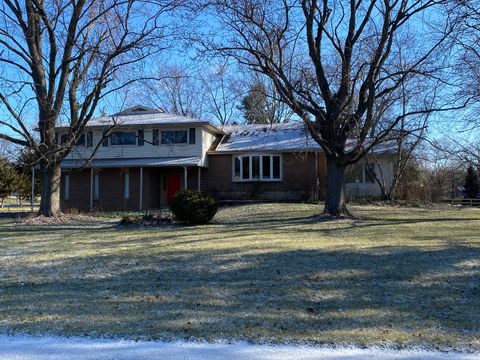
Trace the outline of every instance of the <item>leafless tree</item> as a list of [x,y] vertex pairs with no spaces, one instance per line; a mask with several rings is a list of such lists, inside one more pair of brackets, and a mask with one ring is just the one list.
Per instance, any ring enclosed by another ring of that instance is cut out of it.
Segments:
[[199,118],[203,117],[208,95],[205,93],[203,83],[192,74],[187,67],[175,65],[173,66],[161,66],[157,71],[162,78],[158,80],[155,79],[144,82],[145,88],[141,87],[139,96],[145,101],[155,107],[174,114]]
[[[38,153],[42,179],[40,214],[52,217],[60,212],[60,162],[67,156],[93,115],[100,101],[109,95],[139,79],[142,64],[152,53],[156,53],[168,46],[168,41],[174,30],[166,15],[179,6],[181,1],[172,0],[4,0],[0,5],[0,59],[1,67],[0,103],[10,116],[0,119],[0,138],[34,150]],[[55,126],[60,122],[68,122],[69,132],[63,143],[56,141]],[[38,133],[32,132],[30,122],[35,122]]]
[[[282,99],[304,123],[310,135],[321,147],[326,154],[327,164],[327,189],[324,212],[334,216],[348,215],[344,191],[345,167],[358,161],[374,147],[386,140],[391,132],[403,118],[440,109],[423,108],[395,117],[387,124],[380,122],[375,109],[403,84],[411,73],[432,76],[432,57],[442,47],[452,30],[447,18],[442,18],[444,0],[370,0],[266,0],[212,0],[208,2],[218,16],[223,33],[217,32],[210,42],[203,41],[205,47],[236,59],[239,63],[268,76],[272,80]],[[400,59],[399,45],[403,39],[417,39],[412,51],[401,56],[402,66],[398,66]],[[438,24],[422,23],[422,15],[433,11],[444,20]]]

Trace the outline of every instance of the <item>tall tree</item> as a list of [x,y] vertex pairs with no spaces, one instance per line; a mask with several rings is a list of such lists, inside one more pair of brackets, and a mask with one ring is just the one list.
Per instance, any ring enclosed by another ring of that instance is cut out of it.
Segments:
[[288,122],[292,116],[292,113],[289,107],[279,100],[277,91],[271,82],[255,76],[254,81],[249,87],[247,94],[242,98],[242,102],[239,107],[242,112],[247,123],[271,124],[276,123]]
[[[394,118],[387,124],[379,121],[377,109],[408,79],[409,74],[416,73],[426,76],[432,75],[431,58],[440,48],[451,31],[451,25],[443,22],[441,32],[433,34],[433,25],[427,30],[421,26],[422,15],[429,11],[435,11],[437,16],[442,13],[442,0],[373,0],[369,1],[355,0],[263,0],[213,0],[213,7],[221,24],[222,33],[216,32],[211,41],[203,42],[207,48],[233,58],[252,69],[269,77],[275,85],[282,99],[304,123],[310,135],[321,147],[326,154],[327,166],[327,189],[324,212],[334,216],[348,215],[344,191],[345,167],[358,161],[374,147],[384,141],[402,118],[434,110],[429,106]],[[423,39],[409,47],[413,50],[400,57],[400,50],[404,45],[402,40]]]
[[473,166],[469,166],[467,170],[467,174],[465,180],[465,193],[466,197],[471,198],[477,198],[479,194],[480,188],[477,173]]
[[[179,6],[180,0],[23,0],[4,0],[0,6],[0,61],[2,65],[0,91],[0,104],[8,115],[0,119],[0,138],[31,149],[38,153],[42,179],[40,214],[47,216],[57,215],[60,211],[60,163],[69,153],[91,118],[102,98],[138,80],[142,63],[152,54],[165,48],[174,28],[168,15],[170,11]],[[55,127],[61,121],[70,125],[68,134],[61,144],[56,140]],[[29,121],[36,117],[37,135],[32,130]],[[27,112],[35,103],[36,113]]]
[[18,177],[18,175],[14,167],[6,157],[0,157],[0,205],[3,209],[4,204],[4,200],[7,196],[11,195],[15,188]]

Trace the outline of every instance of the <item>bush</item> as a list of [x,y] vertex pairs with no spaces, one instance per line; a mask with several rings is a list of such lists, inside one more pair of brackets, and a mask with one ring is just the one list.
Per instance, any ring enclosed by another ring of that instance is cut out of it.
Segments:
[[215,215],[218,209],[218,205],[213,197],[206,193],[185,189],[183,189],[176,193],[173,198],[171,203],[170,208],[176,220],[193,225],[204,224],[209,223]]
[[160,226],[164,225],[171,224],[171,217],[168,216],[162,213],[150,213],[148,212],[144,214],[126,214],[121,217],[120,224],[126,226],[130,225],[149,226]]

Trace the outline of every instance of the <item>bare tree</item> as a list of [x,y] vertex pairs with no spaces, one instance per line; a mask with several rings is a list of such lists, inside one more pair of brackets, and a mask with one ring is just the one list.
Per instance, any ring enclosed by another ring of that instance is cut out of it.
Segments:
[[173,66],[162,66],[157,71],[162,78],[158,80],[151,80],[144,82],[146,88],[140,89],[141,93],[139,95],[148,103],[167,112],[185,116],[200,118],[203,117],[208,95],[206,93],[202,82],[197,79],[189,70],[187,67],[175,65]]
[[[40,214],[52,217],[60,212],[60,163],[69,153],[94,113],[100,101],[107,96],[138,80],[142,63],[153,53],[158,52],[168,46],[167,40],[174,30],[165,15],[180,5],[179,1],[171,0],[26,0],[22,2],[15,0],[4,0],[0,6],[0,63],[2,63],[0,91],[0,103],[9,114],[8,118],[0,119],[0,138],[31,149],[38,153],[42,179]],[[69,132],[62,143],[56,140],[55,127],[60,122],[68,122]],[[30,121],[35,121],[39,134],[32,133]]]
[[[268,76],[272,80],[282,99],[304,123],[310,135],[321,147],[326,154],[327,164],[327,189],[324,212],[334,216],[348,215],[344,191],[345,167],[358,161],[374,147],[386,140],[402,118],[436,110],[429,107],[416,110],[393,118],[390,123],[380,122],[375,110],[414,73],[432,77],[432,56],[441,48],[452,29],[446,18],[435,30],[432,23],[422,25],[429,30],[421,31],[422,14],[434,10],[437,16],[442,14],[443,0],[372,0],[367,2],[360,0],[270,0],[266,1],[252,0],[211,0],[210,4],[216,12],[224,33],[216,34],[210,42],[203,42],[205,47],[236,59],[239,63]],[[400,59],[399,39],[419,39],[411,51],[401,57],[402,67],[398,66]]]

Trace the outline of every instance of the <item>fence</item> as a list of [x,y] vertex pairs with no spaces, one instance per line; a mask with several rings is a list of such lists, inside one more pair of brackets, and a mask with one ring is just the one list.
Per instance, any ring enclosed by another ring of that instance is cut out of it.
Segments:
[[480,206],[480,199],[475,199],[471,198],[471,199],[462,198],[458,198],[456,199],[446,199],[441,201],[444,203],[448,203],[452,205],[472,206]]

